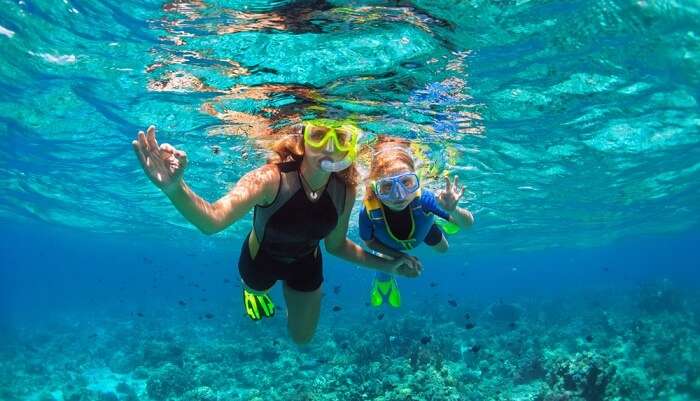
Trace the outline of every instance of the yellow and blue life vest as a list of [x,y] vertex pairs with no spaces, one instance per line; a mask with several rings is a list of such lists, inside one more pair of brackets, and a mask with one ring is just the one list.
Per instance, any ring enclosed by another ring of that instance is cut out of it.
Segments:
[[363,209],[360,213],[359,220],[360,235],[363,240],[367,241],[374,238],[386,246],[398,251],[403,251],[413,249],[425,240],[434,223],[435,215],[449,221],[449,214],[439,207],[434,194],[426,189],[421,194],[420,189],[418,195],[407,207],[412,211],[409,215],[412,221],[410,234],[406,240],[398,239],[392,232],[388,224],[382,204],[377,198],[365,199]]

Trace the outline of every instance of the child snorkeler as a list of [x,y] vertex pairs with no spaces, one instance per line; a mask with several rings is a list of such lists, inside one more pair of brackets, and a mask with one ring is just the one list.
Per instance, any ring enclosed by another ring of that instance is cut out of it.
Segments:
[[[360,236],[369,248],[393,258],[402,258],[407,256],[404,252],[414,248],[424,241],[438,252],[447,252],[448,243],[443,232],[454,234],[461,228],[469,227],[475,222],[471,212],[457,206],[466,188],[458,186],[458,177],[452,183],[448,177],[445,178],[445,189],[436,195],[428,189],[422,189],[409,142],[380,137],[374,149],[363,208],[359,215]],[[378,307],[385,301],[393,307],[400,307],[401,299],[396,281],[392,275],[379,271],[373,281],[370,299],[372,305]],[[442,221],[434,219],[437,215]]]

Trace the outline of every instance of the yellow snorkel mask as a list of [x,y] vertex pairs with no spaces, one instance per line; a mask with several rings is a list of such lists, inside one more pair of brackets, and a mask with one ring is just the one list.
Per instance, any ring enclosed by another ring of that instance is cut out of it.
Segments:
[[344,120],[340,121],[328,119],[317,119],[304,122],[304,129],[303,131],[305,143],[312,147],[319,149],[324,148],[329,152],[333,152],[336,150],[347,153],[345,158],[336,162],[326,159],[321,162],[321,168],[330,172],[336,172],[341,171],[349,167],[355,159],[357,155],[357,145],[362,131],[350,121]]

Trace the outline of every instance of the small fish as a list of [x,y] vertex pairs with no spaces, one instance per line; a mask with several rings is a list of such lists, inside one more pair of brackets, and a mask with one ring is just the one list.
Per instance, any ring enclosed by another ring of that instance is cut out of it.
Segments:
[[438,284],[434,282],[430,282],[430,284],[429,284],[431,288],[433,288],[437,286]]
[[280,73],[275,69],[266,67],[262,67],[260,68],[256,68],[256,72],[267,73],[277,75]]
[[377,318],[378,320],[382,320],[384,318],[385,314],[384,313],[380,313],[377,316]]
[[585,338],[586,341],[590,343],[591,342],[592,342],[594,338],[593,336],[589,334]]
[[203,302],[207,302],[207,298],[200,298],[200,301]]
[[178,304],[182,306],[186,306],[186,302],[184,300],[180,300],[179,299]]
[[193,286],[197,288],[200,288],[200,285],[197,283],[192,283],[192,287]]
[[608,272],[609,271],[609,267],[605,266],[607,267],[603,267],[603,271]]
[[465,324],[465,329],[470,330],[476,327],[476,324],[472,322],[469,322]]
[[152,264],[153,260],[149,258],[144,256],[143,258],[143,262],[146,264]]
[[474,353],[478,353],[480,351],[481,347],[482,346],[477,345],[475,345],[470,348],[470,351]]
[[341,286],[339,284],[338,286],[334,286],[333,289],[334,294],[339,294],[341,290]]
[[451,298],[448,302],[449,305],[453,307],[457,307],[458,305],[456,301],[452,299]]
[[423,336],[420,341],[423,345],[426,345],[431,342],[431,337],[429,336]]
[[226,278],[223,279],[224,283],[230,283],[230,279]]
[[180,279],[184,279],[184,275],[180,274],[179,273],[177,277]]
[[221,147],[217,145],[213,145],[211,148],[212,153],[215,154],[219,154],[221,151]]
[[365,306],[370,306],[370,302],[365,302]]
[[348,349],[349,345],[349,343],[345,342],[344,341],[341,345],[341,348],[345,350]]
[[92,334],[89,336],[88,337],[89,339],[93,339],[97,337],[97,334],[95,333],[93,334]]
[[273,345],[276,346],[278,346],[280,344],[279,340],[275,339],[273,341]]
[[508,324],[508,327],[511,329],[515,329],[516,327],[516,323],[514,322],[512,322]]
[[469,320],[471,317],[469,313],[465,313],[464,318],[467,320]]
[[333,312],[337,312],[343,309],[342,308],[342,307],[336,305],[336,307],[335,305],[332,309]]
[[213,319],[214,317],[215,316],[211,313],[207,313],[203,316],[208,319]]
[[135,314],[139,317],[144,317],[144,314],[142,312],[138,312]]

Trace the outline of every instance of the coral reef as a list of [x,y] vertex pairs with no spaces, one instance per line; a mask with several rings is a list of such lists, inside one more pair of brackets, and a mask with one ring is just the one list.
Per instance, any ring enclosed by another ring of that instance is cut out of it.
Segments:
[[[324,315],[313,343],[300,349],[287,339],[283,320],[269,320],[256,324],[241,319],[185,321],[164,311],[151,321],[125,321],[107,316],[90,324],[79,324],[80,316],[68,317],[47,327],[27,327],[6,338],[0,351],[0,398],[4,401],[288,401],[354,400],[403,401],[606,401],[675,399],[685,401],[700,398],[700,323],[696,310],[700,300],[666,286],[666,290],[675,295],[655,295],[648,292],[598,293],[583,297],[555,300],[522,299],[492,304],[443,305],[425,314],[408,308],[377,317],[376,308],[343,308],[343,324],[336,324],[334,315]],[[90,340],[88,348],[75,343],[75,337]],[[640,294],[653,300],[640,301]]]
[[587,351],[588,352],[577,353],[572,357],[557,357],[546,364],[547,376],[550,386],[558,394],[573,394],[572,400],[580,398],[586,401],[601,401],[606,399],[606,391],[616,372],[616,367],[608,362],[606,358],[598,354]]

